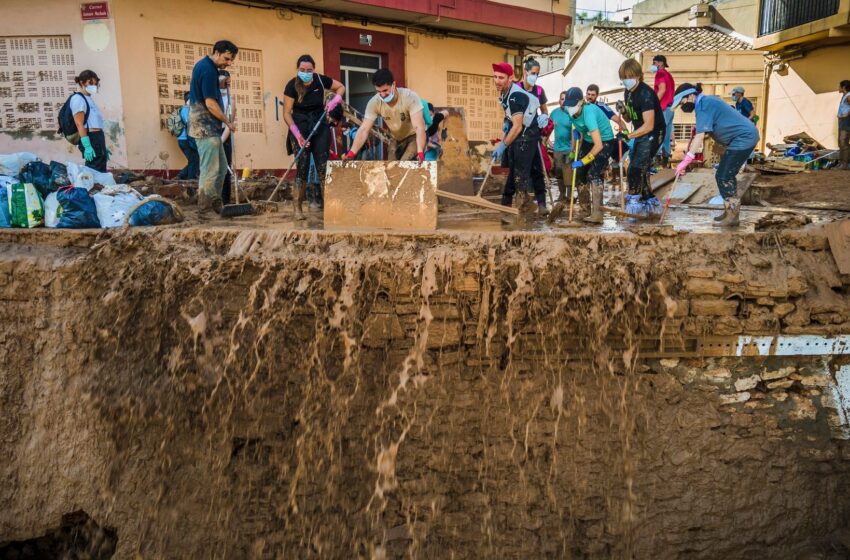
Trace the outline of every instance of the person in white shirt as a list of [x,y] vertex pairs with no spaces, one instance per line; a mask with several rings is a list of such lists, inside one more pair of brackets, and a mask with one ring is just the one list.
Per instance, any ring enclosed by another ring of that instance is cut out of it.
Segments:
[[86,70],[74,79],[79,89],[78,94],[72,95],[69,104],[80,138],[80,142],[78,146],[87,166],[100,172],[107,172],[107,163],[110,153],[105,144],[104,119],[98,107],[91,97],[98,92],[100,81],[95,71]]
[[[229,169],[225,175],[225,179],[222,188],[222,200],[224,204],[229,204],[231,196],[232,178],[230,170],[233,170],[233,145],[231,131],[229,128],[225,127],[221,137],[226,159]],[[219,71],[219,79],[220,91],[222,98],[222,109],[225,115],[235,124],[237,120],[236,115],[237,115],[234,97],[230,92],[231,78],[229,71],[223,69]]]

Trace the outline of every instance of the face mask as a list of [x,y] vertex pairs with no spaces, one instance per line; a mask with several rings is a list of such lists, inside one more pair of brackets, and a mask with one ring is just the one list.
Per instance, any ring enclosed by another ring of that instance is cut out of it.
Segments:
[[637,85],[637,79],[629,78],[625,79],[623,79],[622,82],[625,88],[630,91]]
[[682,111],[686,113],[692,113],[695,109],[695,103],[693,102],[682,102],[681,107]]
[[567,107],[567,111],[571,117],[575,117],[579,112],[580,111],[580,107],[581,106],[577,105],[572,107]]
[[391,103],[393,100],[395,96],[395,89],[393,88],[389,94],[385,97],[380,98],[386,103]]
[[313,73],[311,72],[298,71],[298,76],[301,81],[305,83],[312,81],[313,77]]
[[538,78],[538,75],[533,74],[529,74],[527,77],[527,81],[530,85],[534,86],[535,85]]
[[650,71],[654,73],[658,72],[659,69],[657,65],[654,64],[650,66]]
[[85,90],[91,95],[92,95],[96,94],[98,90],[98,86],[94,85],[87,85],[86,87],[85,85]]

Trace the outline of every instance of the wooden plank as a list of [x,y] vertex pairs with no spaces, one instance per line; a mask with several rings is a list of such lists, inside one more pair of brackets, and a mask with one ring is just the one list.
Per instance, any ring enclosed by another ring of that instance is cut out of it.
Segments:
[[478,196],[467,196],[441,190],[436,191],[437,196],[460,202],[462,202],[505,213],[515,215],[519,215],[519,210],[516,208],[506,206],[493,202],[487,200]]
[[832,255],[841,274],[850,274],[850,220],[843,220],[838,222],[834,222],[824,226]]
[[468,196],[474,195],[472,162],[469,153],[469,147],[464,110],[459,107],[436,108],[437,111],[447,111],[448,115],[441,125],[441,139],[442,155],[439,161],[438,185],[441,190]]
[[672,182],[675,178],[675,169],[662,169],[650,177],[650,188],[653,193],[662,187]]
[[675,186],[671,195],[671,203],[681,203],[686,201],[694,195],[702,186],[702,184],[680,183]]

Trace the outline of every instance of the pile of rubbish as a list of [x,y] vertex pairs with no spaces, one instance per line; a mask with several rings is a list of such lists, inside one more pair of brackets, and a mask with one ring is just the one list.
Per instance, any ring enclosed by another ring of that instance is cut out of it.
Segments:
[[806,132],[783,137],[783,144],[766,144],[770,151],[767,156],[757,163],[756,168],[762,171],[776,173],[796,173],[811,170],[815,171],[835,167],[839,162],[839,151],[827,149],[815,139],[808,134]]
[[104,173],[70,162],[64,164],[54,161],[45,164],[36,155],[26,152],[0,154],[0,228],[31,228],[43,226],[53,228],[112,228],[126,226],[150,226],[176,223],[183,220],[182,211],[171,202],[159,196],[144,196],[126,184],[118,184],[111,173]]

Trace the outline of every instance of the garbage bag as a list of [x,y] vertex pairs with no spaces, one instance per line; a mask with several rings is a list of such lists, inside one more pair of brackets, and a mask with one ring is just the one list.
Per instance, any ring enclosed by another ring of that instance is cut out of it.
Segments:
[[18,180],[25,184],[29,183],[35,186],[42,198],[46,196],[57,189],[52,186],[52,172],[50,166],[40,161],[33,161],[24,165],[18,175]]
[[111,173],[102,173],[88,167],[77,164],[73,162],[66,162],[67,174],[72,183],[76,187],[81,187],[82,185],[78,184],[79,174],[85,172],[90,173],[94,184],[99,184],[105,186],[115,185],[117,184],[114,177]]
[[44,220],[44,208],[42,198],[34,186],[29,183],[16,183],[10,188],[8,199],[8,207],[10,216],[10,220],[12,227],[32,228],[43,224]]
[[96,204],[92,198],[85,189],[77,188],[70,188],[57,191],[57,199],[61,209],[61,213],[56,228],[100,228],[100,222],[98,218]]
[[8,190],[6,186],[0,185],[0,228],[8,228],[12,227],[8,203]]
[[54,190],[60,188],[71,186],[71,182],[65,165],[55,161],[51,161],[49,165],[51,172],[51,182]]
[[134,226],[152,226],[176,223],[180,221],[175,214],[171,205],[160,200],[149,200],[134,211],[129,220],[129,225]]
[[38,157],[34,154],[26,152],[17,152],[19,153],[4,154],[0,154],[0,175],[17,176],[20,171],[27,163],[38,160]]
[[48,195],[44,200],[45,223],[45,227],[52,228],[57,227],[61,213],[61,207],[58,201],[56,191]]
[[108,187],[92,196],[96,206],[97,216],[102,228],[109,228],[120,227],[124,225],[124,220],[129,210],[137,204],[143,197],[136,191],[124,185],[117,185]]

